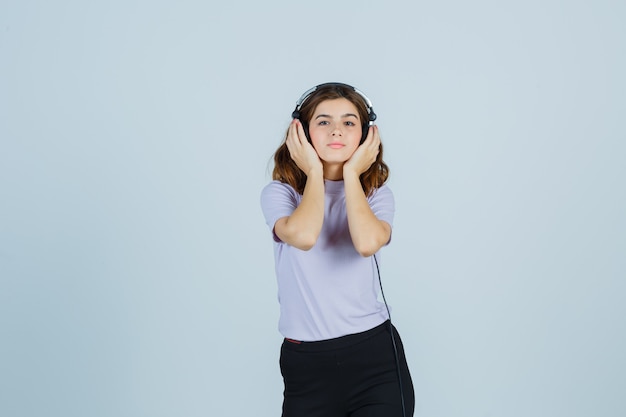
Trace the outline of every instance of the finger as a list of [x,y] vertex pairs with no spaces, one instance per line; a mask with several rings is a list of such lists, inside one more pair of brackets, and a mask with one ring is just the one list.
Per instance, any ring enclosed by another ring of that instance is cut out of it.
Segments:
[[377,148],[378,147],[379,139],[377,131],[377,126],[374,125],[369,127],[368,132],[366,139],[363,144],[367,149],[372,150]]
[[373,133],[373,126],[369,126],[368,129],[368,133],[367,133],[365,141],[363,142],[364,146],[366,143],[370,143],[372,139]]
[[289,128],[288,140],[290,140],[293,144],[297,144],[299,143],[299,139],[297,134],[296,119],[294,119],[290,125]]
[[292,122],[290,125],[288,130],[288,134],[286,140],[286,144],[291,153],[293,154],[298,144],[297,136],[295,128],[295,124],[292,120]]
[[380,137],[378,127],[379,126],[375,125],[373,126],[372,127],[372,146],[378,149],[378,148],[380,144]]
[[372,145],[376,147],[380,144],[380,139],[379,130],[377,125],[374,125],[371,127],[372,131]]
[[291,139],[288,138],[286,142],[285,143],[287,148],[289,152],[290,157],[293,159],[295,152],[294,145]]

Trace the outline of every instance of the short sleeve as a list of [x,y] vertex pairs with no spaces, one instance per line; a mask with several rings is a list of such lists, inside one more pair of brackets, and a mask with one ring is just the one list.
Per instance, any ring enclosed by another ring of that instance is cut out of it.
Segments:
[[261,193],[261,206],[266,223],[272,232],[275,242],[281,242],[274,230],[275,223],[281,218],[290,216],[300,203],[301,197],[290,185],[277,181],[273,181],[264,187]]
[[393,194],[390,188],[385,185],[377,189],[368,197],[368,201],[373,213],[378,219],[386,222],[393,228],[393,223],[395,211],[395,202]]

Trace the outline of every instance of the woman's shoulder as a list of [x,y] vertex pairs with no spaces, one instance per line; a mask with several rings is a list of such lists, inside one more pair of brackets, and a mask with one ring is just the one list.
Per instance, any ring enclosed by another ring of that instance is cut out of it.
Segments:
[[297,191],[290,185],[286,183],[276,180],[271,181],[271,182],[264,186],[261,192],[261,196],[264,197],[271,195],[281,195],[285,196],[288,195],[294,197],[298,195]]
[[382,198],[393,198],[393,193],[391,189],[387,184],[383,184],[383,185],[379,187],[374,189],[369,197],[369,199]]
[[261,205],[264,211],[275,213],[277,209],[284,216],[283,210],[288,210],[292,211],[300,202],[302,197],[288,184],[278,181],[272,181],[263,188],[260,198]]
[[290,185],[288,183],[282,182],[278,180],[272,180],[272,181],[265,185],[263,189],[263,193],[267,190],[283,190],[291,191],[295,192],[295,189]]

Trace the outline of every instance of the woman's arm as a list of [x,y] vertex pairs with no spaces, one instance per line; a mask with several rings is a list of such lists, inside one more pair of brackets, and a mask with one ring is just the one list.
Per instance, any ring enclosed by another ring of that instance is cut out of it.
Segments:
[[313,147],[307,140],[302,125],[298,120],[294,119],[290,125],[286,143],[292,158],[307,177],[302,199],[300,203],[290,216],[284,217],[276,221],[274,231],[283,242],[302,250],[308,250],[314,246],[321,231],[324,214],[324,190],[323,167],[318,155]]
[[380,139],[377,125],[369,128],[368,136],[351,157],[344,165],[343,172],[346,200],[346,207],[350,234],[355,248],[361,256],[366,257],[374,254],[389,241],[391,234],[391,227],[388,223],[377,218],[370,207],[360,182],[359,178],[375,161],[379,151]]

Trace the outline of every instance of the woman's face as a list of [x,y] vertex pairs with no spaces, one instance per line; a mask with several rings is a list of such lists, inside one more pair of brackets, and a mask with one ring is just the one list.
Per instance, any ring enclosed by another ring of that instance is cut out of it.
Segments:
[[322,101],[316,108],[309,123],[309,133],[312,144],[322,161],[327,164],[342,164],[348,160],[359,146],[362,133],[362,124],[356,106],[344,98]]

